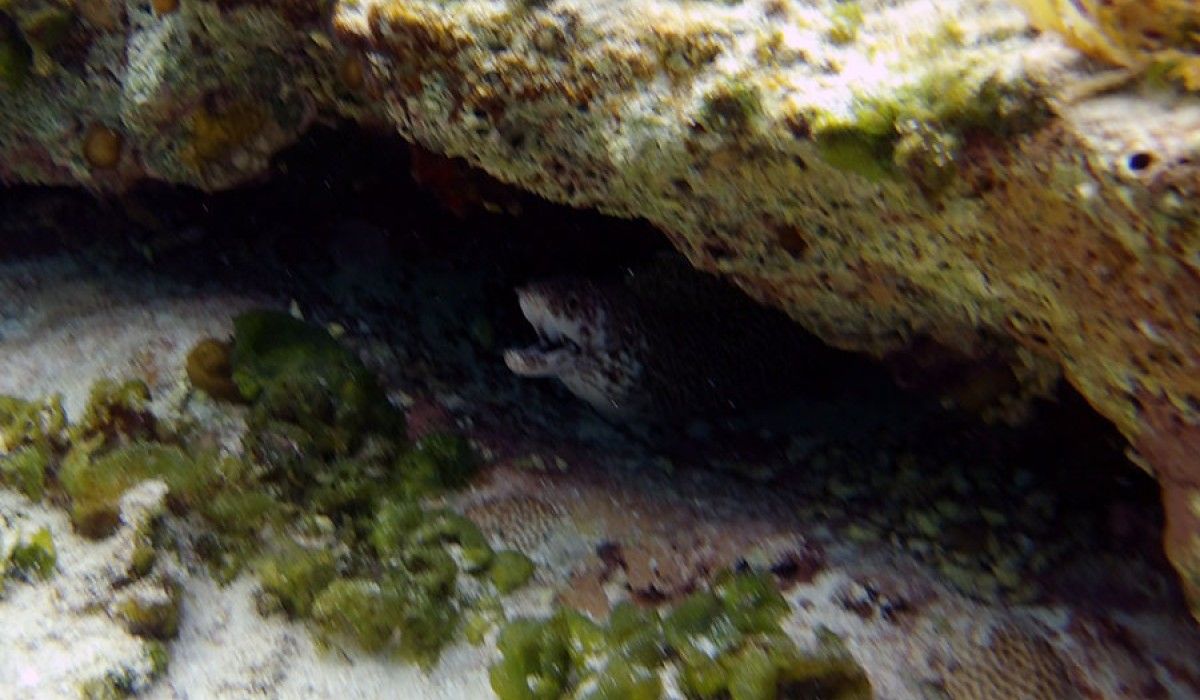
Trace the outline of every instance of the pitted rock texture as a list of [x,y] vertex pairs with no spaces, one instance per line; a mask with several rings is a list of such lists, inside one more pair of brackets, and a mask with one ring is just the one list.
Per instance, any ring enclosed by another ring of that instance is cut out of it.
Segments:
[[1200,483],[1200,456],[1171,449],[1200,427],[1200,233],[1195,202],[1200,100],[1177,92],[1091,94],[1093,75],[1102,73],[1052,37],[1035,36],[1020,13],[998,1],[860,3],[861,18],[819,2],[706,3],[557,2],[542,6],[463,2],[452,11],[431,3],[370,0],[336,8],[335,29],[371,57],[369,82],[399,133],[435,151],[465,158],[497,177],[560,201],[651,220],[700,268],[724,273],[758,299],[775,304],[834,345],[886,356],[926,339],[968,358],[1002,358],[1027,396],[1043,393],[1062,375],[1136,444],[1167,491],[1170,555],[1192,583],[1196,583],[1195,515],[1182,504]]
[[[320,52],[309,33],[320,16],[315,2],[279,3],[280,10],[267,4],[191,1],[150,3],[92,0],[74,3],[39,0],[18,0],[0,5],[0,69],[0,181],[79,185],[103,191],[121,190],[144,178],[222,190],[262,173],[273,154],[296,139],[316,116],[315,90],[336,63],[313,58]],[[47,39],[41,26],[51,22],[56,31]],[[28,61],[12,61],[13,56],[28,55]],[[301,6],[311,6],[314,12],[300,12]]]
[[[384,0],[297,3],[188,0],[142,4],[95,0],[62,6],[41,0],[12,0],[0,10],[0,181],[74,183],[111,191],[145,177],[220,189],[263,173],[269,155],[293,140],[321,111],[390,127],[430,151],[464,158],[497,178],[558,201],[646,219],[659,226],[696,266],[727,275],[758,299],[772,303],[832,344],[885,356],[928,341],[964,357],[1004,363],[1025,397],[1045,393],[1061,375],[1120,428],[1164,487],[1170,555],[1194,593],[1200,589],[1200,456],[1200,330],[1199,99],[1166,85],[1143,91],[1145,80],[1111,93],[1107,73],[1053,36],[1038,36],[1016,8],[1001,0],[862,0],[756,0],[680,3],[663,0],[552,0],[548,2]],[[47,8],[71,19],[47,24]]]

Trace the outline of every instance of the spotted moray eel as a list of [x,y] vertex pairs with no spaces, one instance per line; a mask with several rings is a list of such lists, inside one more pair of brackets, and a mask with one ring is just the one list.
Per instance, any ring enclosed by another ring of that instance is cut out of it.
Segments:
[[596,281],[580,277],[560,277],[533,282],[516,290],[520,309],[539,337],[536,345],[504,352],[507,367],[519,376],[557,379],[572,393],[612,419],[665,419],[733,413],[793,395],[813,380],[805,366],[815,358],[827,359],[831,352],[779,312],[757,304],[720,279],[694,270],[683,261],[658,259],[613,279]]

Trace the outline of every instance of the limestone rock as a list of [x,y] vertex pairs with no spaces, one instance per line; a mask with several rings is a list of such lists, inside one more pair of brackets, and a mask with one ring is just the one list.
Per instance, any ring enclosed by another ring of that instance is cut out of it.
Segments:
[[976,0],[936,3],[894,0],[847,5],[809,0],[747,0],[737,4],[561,0],[546,5],[475,2],[454,4],[366,0],[336,7],[335,32],[370,56],[367,82],[398,132],[428,149],[466,159],[497,177],[559,201],[653,221],[697,267],[721,272],[759,299],[777,305],[834,345],[886,356],[927,341],[967,358],[1005,362],[1027,396],[1045,392],[1061,374],[1130,439],[1166,488],[1172,558],[1194,588],[1200,580],[1200,548],[1190,542],[1199,518],[1185,505],[1200,479],[1200,452],[1183,447],[1200,433],[1200,229],[1197,205],[1200,98],[1168,89],[1094,92],[1107,67],[1090,64],[1055,36],[1037,36],[1017,10],[1000,1]]
[[1200,588],[1200,380],[1200,99],[1150,75],[1113,77],[1110,65],[1094,64],[1056,35],[1038,35],[1018,8],[1002,0],[744,0],[740,2],[651,0],[333,0],[187,0],[154,2],[11,0],[0,8],[0,182],[69,183],[115,191],[142,177],[222,189],[263,173],[270,155],[296,138],[319,112],[390,125],[402,136],[433,152],[463,158],[499,179],[562,202],[652,221],[699,267],[720,272],[835,345],[888,356],[927,342],[965,358],[1008,367],[1022,396],[1044,394],[1061,375],[1120,428],[1165,488],[1169,554],[1196,596]]

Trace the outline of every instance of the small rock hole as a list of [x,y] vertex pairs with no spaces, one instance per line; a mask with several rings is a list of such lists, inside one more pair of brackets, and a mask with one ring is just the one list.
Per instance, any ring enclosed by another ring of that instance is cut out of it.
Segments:
[[1129,169],[1136,172],[1144,170],[1150,166],[1154,159],[1151,153],[1145,152],[1137,152],[1130,155],[1128,161],[1128,165]]

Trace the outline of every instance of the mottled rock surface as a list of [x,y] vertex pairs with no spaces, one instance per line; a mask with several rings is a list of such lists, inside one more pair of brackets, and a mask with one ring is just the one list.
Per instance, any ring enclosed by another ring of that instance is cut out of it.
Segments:
[[388,126],[431,151],[464,158],[498,178],[559,201],[653,221],[698,267],[719,271],[837,346],[890,356],[926,340],[959,356],[1010,368],[1018,399],[1000,407],[1009,415],[1063,376],[1123,432],[1165,489],[1168,552],[1195,596],[1200,588],[1200,418],[1200,215],[1196,203],[1200,100],[1145,77],[1109,92],[1111,74],[1053,38],[1030,32],[1023,14],[1001,0],[903,1],[746,0],[740,3],[607,0],[556,0],[546,3],[398,0],[287,3],[186,0],[142,4],[92,0],[62,6],[41,0],[10,0],[0,11],[0,181],[79,183],[96,189],[119,189],[145,177],[217,189],[259,175],[269,157],[323,112]]

